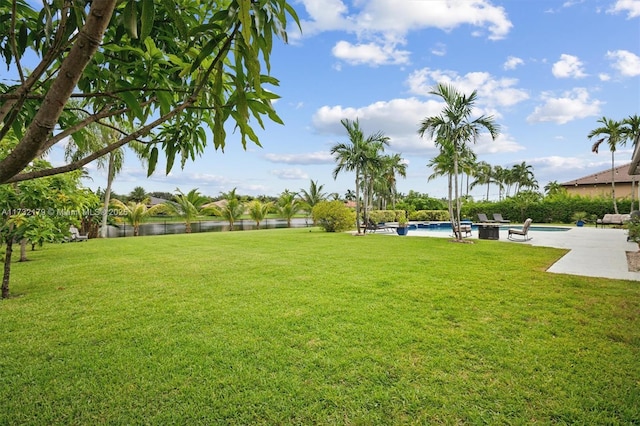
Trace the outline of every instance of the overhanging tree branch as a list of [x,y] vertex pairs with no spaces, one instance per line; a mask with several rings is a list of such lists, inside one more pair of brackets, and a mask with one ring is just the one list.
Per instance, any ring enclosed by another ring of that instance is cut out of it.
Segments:
[[98,49],[103,35],[107,28],[116,5],[116,0],[93,0],[86,23],[80,31],[76,42],[72,47],[67,57],[63,62],[58,75],[44,99],[41,107],[34,117],[23,138],[13,151],[4,159],[0,163],[0,183],[4,183],[24,169],[37,154],[45,143],[48,136],[53,130],[84,69]]

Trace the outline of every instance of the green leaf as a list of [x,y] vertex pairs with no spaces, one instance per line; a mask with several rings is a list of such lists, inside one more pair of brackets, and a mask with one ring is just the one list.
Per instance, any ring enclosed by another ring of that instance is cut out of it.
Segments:
[[141,27],[141,39],[145,39],[150,35],[153,27],[155,16],[154,0],[143,0],[142,6]]
[[142,120],[144,119],[144,114],[138,100],[135,95],[131,92],[123,92],[121,95],[123,99],[127,105],[132,111],[134,115],[138,118]]
[[250,45],[251,33],[251,16],[250,12],[251,8],[251,0],[238,0],[240,12],[239,18],[241,23],[241,32],[244,40],[247,45]]
[[124,11],[124,24],[130,37],[133,39],[138,39],[137,24],[137,10],[136,5],[134,0],[130,0],[127,4]]
[[151,176],[155,170],[158,158],[158,149],[157,147],[153,147],[150,152],[150,154],[148,160],[148,172],[147,177]]

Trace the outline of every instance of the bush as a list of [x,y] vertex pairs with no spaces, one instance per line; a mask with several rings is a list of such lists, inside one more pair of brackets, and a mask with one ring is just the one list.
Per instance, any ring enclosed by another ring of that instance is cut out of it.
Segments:
[[342,232],[353,228],[355,221],[355,213],[351,209],[347,207],[340,201],[324,201],[315,205],[312,210],[312,217],[315,223],[316,223],[327,232]]
[[446,221],[450,220],[448,210],[420,210],[409,213],[409,220],[414,221]]

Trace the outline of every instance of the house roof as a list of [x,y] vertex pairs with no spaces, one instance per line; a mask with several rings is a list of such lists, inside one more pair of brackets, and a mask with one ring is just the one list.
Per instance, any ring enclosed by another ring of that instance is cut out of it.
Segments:
[[[590,175],[559,184],[562,186],[575,186],[586,185],[607,184],[611,184],[611,169],[607,169]],[[615,183],[628,183],[639,180],[636,177],[629,174],[631,164],[625,164],[614,169],[615,179]]]

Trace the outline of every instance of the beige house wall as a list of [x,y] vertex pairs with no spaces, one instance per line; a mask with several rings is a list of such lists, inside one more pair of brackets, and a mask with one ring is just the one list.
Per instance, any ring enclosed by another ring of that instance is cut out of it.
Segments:
[[[612,189],[610,184],[598,184],[594,185],[565,186],[569,195],[578,195],[586,197],[611,197],[611,191]],[[631,198],[631,192],[632,188],[630,183],[616,183],[615,188],[616,198]],[[637,183],[635,187],[636,194],[634,198],[638,199],[637,190]]]

